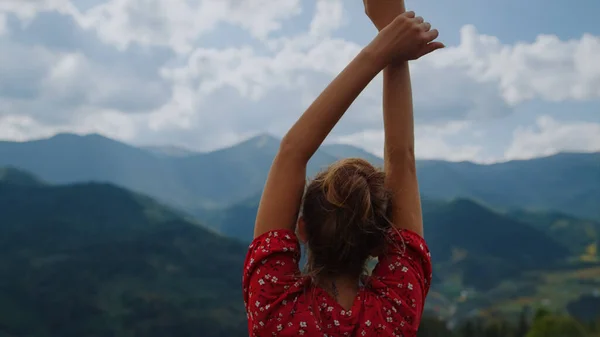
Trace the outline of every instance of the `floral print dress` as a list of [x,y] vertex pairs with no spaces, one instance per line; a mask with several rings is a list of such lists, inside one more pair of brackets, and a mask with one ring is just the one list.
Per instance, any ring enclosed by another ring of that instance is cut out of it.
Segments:
[[432,275],[430,254],[425,242],[418,234],[407,230],[392,230],[390,234],[395,244],[389,245],[385,252],[378,257],[378,263],[371,275],[360,289],[351,308],[346,310],[322,288],[311,285],[310,278],[303,276],[299,270],[300,250],[299,241],[292,230],[274,230],[257,237],[251,244],[245,261],[243,279],[243,292],[248,321],[249,336],[318,336],[323,337],[346,336],[416,336]]

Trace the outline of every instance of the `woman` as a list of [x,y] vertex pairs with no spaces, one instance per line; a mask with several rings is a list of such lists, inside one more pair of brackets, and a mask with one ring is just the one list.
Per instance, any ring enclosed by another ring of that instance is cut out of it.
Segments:
[[[444,46],[435,40],[439,33],[412,12],[403,13],[404,6],[401,0],[365,0],[367,13],[380,32],[333,81],[306,111],[285,136],[269,173],[258,211],[254,235],[245,263],[243,284],[250,336],[415,336],[431,278],[431,267],[428,249],[424,241],[413,146],[413,122],[410,83],[407,61],[415,59]],[[384,77],[385,174],[363,160],[348,159],[337,162],[321,173],[305,188],[306,164],[357,96],[382,69]],[[299,269],[300,248],[297,237],[306,244],[308,253],[307,272],[303,275]],[[363,276],[368,256],[377,256],[379,260],[370,277]]]

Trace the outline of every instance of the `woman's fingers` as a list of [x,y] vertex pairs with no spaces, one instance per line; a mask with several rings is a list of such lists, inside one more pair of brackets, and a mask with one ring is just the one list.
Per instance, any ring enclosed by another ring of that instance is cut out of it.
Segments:
[[436,39],[439,35],[439,33],[437,29],[432,29],[434,30],[430,30],[423,33],[423,38],[426,40],[424,41],[430,42]]
[[430,53],[434,51],[445,47],[445,45],[443,43],[439,42],[432,42],[425,45],[419,54],[419,58]]
[[413,11],[407,11],[400,15],[402,15],[408,18],[415,18],[415,12]]
[[396,52],[402,53],[405,58],[412,60],[417,59],[434,51],[445,47],[443,43],[435,41],[438,37],[439,33],[437,29],[432,29],[432,25],[428,22],[425,22],[424,18],[420,16],[416,16],[414,11],[408,11],[398,16],[388,27],[391,35],[395,36],[396,42],[400,42],[397,47]]

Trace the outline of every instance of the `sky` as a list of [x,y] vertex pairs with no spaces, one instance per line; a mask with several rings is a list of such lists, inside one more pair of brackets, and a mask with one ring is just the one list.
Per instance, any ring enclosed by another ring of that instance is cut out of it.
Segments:
[[[377,33],[365,14],[361,0],[0,0],[0,140],[24,141],[48,137],[58,133],[97,133],[135,145],[171,145],[206,152],[231,145],[263,132],[282,137],[315,97]],[[421,15],[440,31],[440,39],[448,47],[411,63],[416,125],[416,153],[419,158],[486,163],[550,155],[562,151],[600,151],[600,25],[596,24],[600,6],[597,0],[557,1],[406,0],[406,6]],[[363,92],[331,134],[326,142],[353,144],[381,156],[383,148],[383,127],[381,105],[382,79],[379,75]]]

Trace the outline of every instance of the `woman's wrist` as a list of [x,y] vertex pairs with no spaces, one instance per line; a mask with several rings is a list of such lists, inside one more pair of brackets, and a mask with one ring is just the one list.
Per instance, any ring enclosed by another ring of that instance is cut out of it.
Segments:
[[409,68],[409,65],[407,60],[395,60],[387,65],[384,71],[389,71],[394,72],[400,70],[404,70]]
[[404,0],[396,0],[397,2],[392,5],[387,5],[387,7],[381,16],[377,18],[371,18],[372,22],[379,32],[388,25],[398,16],[402,14],[406,11]]
[[361,58],[364,62],[364,63],[376,68],[377,72],[383,70],[390,62],[390,58],[386,51],[375,44],[371,43],[362,49],[362,50],[357,57]]
[[365,60],[365,61],[370,63],[380,71],[388,67],[388,66],[401,67],[407,66],[408,60],[399,56],[394,58],[394,55],[390,55],[389,51],[385,47],[380,45],[376,43],[372,43],[363,48],[363,49],[360,53]]

